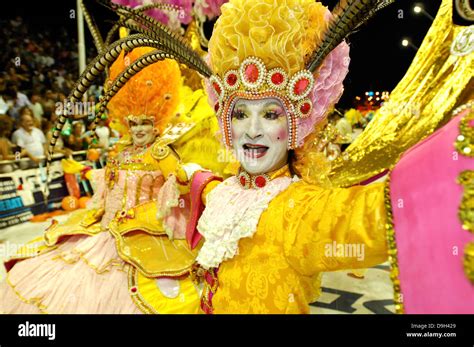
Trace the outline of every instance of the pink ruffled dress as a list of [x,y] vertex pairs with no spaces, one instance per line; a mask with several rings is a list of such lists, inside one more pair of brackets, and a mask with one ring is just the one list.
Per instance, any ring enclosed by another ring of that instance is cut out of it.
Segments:
[[[101,221],[101,231],[95,235],[74,235],[61,238],[56,245],[37,255],[16,263],[7,275],[6,281],[0,284],[0,313],[53,313],[57,314],[70,313],[96,313],[121,314],[142,313],[133,301],[128,286],[128,271],[131,265],[123,261],[118,255],[114,236],[107,229],[109,222],[116,216],[117,212],[155,199],[168,213],[167,217],[173,222],[173,210],[170,204],[170,195],[176,195],[176,180],[170,179],[166,183],[161,171],[118,170],[114,172],[115,183],[111,185],[106,184],[105,170],[97,170],[93,181],[99,184],[88,208],[105,207],[105,212]],[[182,227],[184,235],[185,223],[174,223],[173,227],[178,229]],[[44,245],[44,240],[41,240],[39,246]]]

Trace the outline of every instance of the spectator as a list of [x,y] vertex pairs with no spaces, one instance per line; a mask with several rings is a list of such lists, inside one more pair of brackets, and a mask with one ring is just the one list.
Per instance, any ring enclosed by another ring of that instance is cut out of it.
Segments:
[[4,93],[4,98],[6,98],[6,101],[10,106],[8,111],[9,115],[13,117],[15,121],[19,119],[20,111],[23,107],[31,105],[30,101],[26,95],[18,91],[16,84],[9,84],[6,89]]
[[[51,141],[52,136],[53,132],[52,130],[57,119],[57,114],[53,113],[50,121],[45,121],[44,124],[43,131],[46,135],[47,144],[49,144]],[[72,154],[72,150],[64,145],[64,141],[62,136],[59,136],[56,141],[56,143],[54,149],[54,153],[59,153],[63,154],[67,157],[70,157]]]
[[[0,113],[0,160],[15,160],[16,158],[13,153],[13,149],[16,147],[9,141],[9,137],[13,126],[13,120],[8,116]],[[12,172],[15,168],[14,164],[9,163],[7,164],[0,164],[0,173],[7,173]]]
[[83,134],[83,126],[82,122],[77,121],[79,122],[74,122],[72,126],[72,132],[67,139],[67,147],[73,151],[78,151],[83,150],[87,148],[87,144]]
[[[11,161],[20,159],[26,157],[31,157],[24,148],[22,149],[9,141],[9,137],[10,137],[13,126],[13,122],[10,116],[4,115],[0,115],[0,160],[7,160]],[[8,173],[18,168],[18,166],[14,163],[6,163],[4,164],[0,164],[0,173]]]
[[[12,141],[17,145],[26,151],[27,156],[32,160],[34,164],[40,164],[41,158],[45,153],[46,139],[42,131],[34,126],[34,120],[32,115],[24,113],[20,119],[20,128],[13,133],[12,137]],[[28,165],[21,167],[23,169],[36,166],[29,163]]]
[[32,94],[31,99],[31,103],[30,108],[36,121],[37,127],[41,127],[42,118],[44,114],[44,111],[41,102],[41,96],[36,92]]
[[32,117],[34,121],[34,126],[37,127],[40,125],[36,123],[36,122],[33,111],[27,106],[23,106],[19,111],[19,114],[20,120],[23,115],[28,115]]
[[109,149],[109,143],[111,135],[111,133],[110,128],[106,125],[106,121],[102,119],[99,119],[98,124],[98,125],[95,130],[96,135],[97,133],[98,141],[98,147],[105,149]]
[[4,96],[0,95],[0,114],[7,114],[10,107],[10,106],[7,102],[3,97]]
[[42,106],[45,113],[53,114],[56,110],[56,96],[53,92],[52,90],[47,90],[45,94],[45,99],[44,97]]

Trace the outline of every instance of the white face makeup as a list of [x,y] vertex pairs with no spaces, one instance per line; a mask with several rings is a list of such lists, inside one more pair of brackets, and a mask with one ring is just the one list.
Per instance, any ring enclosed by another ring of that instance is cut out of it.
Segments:
[[278,99],[272,98],[265,98],[267,99],[255,100],[239,99],[235,105],[232,114],[232,134],[234,151],[244,170],[251,174],[260,174],[267,173],[280,168],[286,164],[288,159],[288,151],[287,147],[288,137],[288,124],[286,112],[282,104]]
[[145,120],[139,120],[135,121],[129,120],[129,125],[130,131],[132,136],[133,144],[137,146],[144,146],[151,143],[155,140],[155,133],[153,124],[154,123],[150,120],[143,119]]

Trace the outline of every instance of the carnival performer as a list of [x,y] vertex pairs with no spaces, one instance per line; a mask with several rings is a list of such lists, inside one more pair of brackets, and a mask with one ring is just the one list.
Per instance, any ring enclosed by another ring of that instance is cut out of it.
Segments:
[[[375,184],[344,189],[309,183],[305,176],[320,177],[310,149],[319,130],[314,126],[323,120],[329,109],[341,96],[349,62],[347,43],[337,44],[318,69],[313,70],[315,54],[321,46],[331,14],[322,4],[310,0],[269,2],[264,0],[251,2],[232,0],[221,8],[222,12],[209,43],[209,61],[214,74],[209,80],[209,94],[214,100],[225,144],[233,149],[241,165],[240,173],[219,184],[207,184],[204,190],[206,206],[198,222],[196,236],[191,226],[188,236],[194,246],[201,235],[203,240],[197,259],[196,276],[203,278],[202,310],[207,313],[309,313],[308,304],[315,301],[320,292],[320,272],[370,267],[386,260],[384,184]],[[363,256],[345,253],[349,245],[363,249]],[[343,252],[329,252],[334,245]],[[314,170],[309,175],[303,170]]]
[[[172,60],[163,60],[135,75],[109,102],[109,118],[125,132],[119,144],[118,156],[109,159],[106,167],[93,173],[95,193],[87,209],[76,212],[62,225],[54,221],[42,237],[27,245],[14,257],[6,262],[8,272],[6,280],[0,287],[0,311],[6,313],[137,313],[143,312],[166,313],[196,313],[199,306],[199,292],[187,275],[195,257],[184,239],[184,235],[189,207],[186,166],[181,164],[170,144],[184,133],[184,129],[169,129],[168,125],[180,102],[181,75],[178,64]],[[128,53],[122,52],[110,70],[110,78],[113,82],[131,64],[140,56],[149,52],[150,48],[138,48]],[[142,304],[142,299],[134,286],[129,284],[142,278],[150,278],[159,295],[154,296],[154,308],[150,309]],[[148,201],[157,206],[152,215],[141,207]],[[140,230],[132,224],[136,213],[142,214]],[[176,239],[170,240],[166,234],[174,234]],[[122,221],[132,221],[123,228]],[[175,236],[182,234],[181,240]]]
[[[315,301],[320,291],[320,272],[336,270],[364,268],[383,262],[387,257],[385,230],[384,184],[375,184],[344,189],[328,185],[320,168],[325,166],[317,147],[327,112],[341,96],[349,62],[349,49],[343,38],[388,1],[362,1],[342,2],[332,15],[322,4],[311,0],[251,1],[233,0],[221,7],[222,14],[216,23],[209,45],[209,55],[207,62],[197,57],[193,51],[169,35],[162,39],[161,49],[196,70],[207,79],[208,95],[217,114],[224,144],[233,151],[240,164],[239,174],[222,181],[211,172],[199,171],[193,174],[191,189],[191,212],[186,237],[191,246],[199,251],[192,274],[195,280],[205,283],[200,306],[207,313],[309,313],[308,303]],[[142,24],[164,35],[160,26],[143,16],[137,16],[121,6],[112,6],[119,14],[132,16]],[[358,255],[345,252],[350,247],[359,249]],[[339,251],[329,254],[334,244]]]

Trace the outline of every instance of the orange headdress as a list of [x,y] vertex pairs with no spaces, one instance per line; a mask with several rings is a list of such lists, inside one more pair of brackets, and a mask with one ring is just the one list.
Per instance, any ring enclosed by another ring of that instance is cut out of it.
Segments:
[[[139,72],[129,80],[111,100],[108,104],[109,116],[114,122],[118,122],[128,127],[128,121],[134,119],[151,119],[159,133],[162,133],[174,115],[179,102],[179,94],[181,83],[181,75],[178,63],[175,60],[165,59],[149,66]],[[144,48],[137,48],[128,53],[122,52],[118,58],[110,68],[110,83],[114,80],[131,64],[137,59],[153,50],[152,48],[142,47]]]

